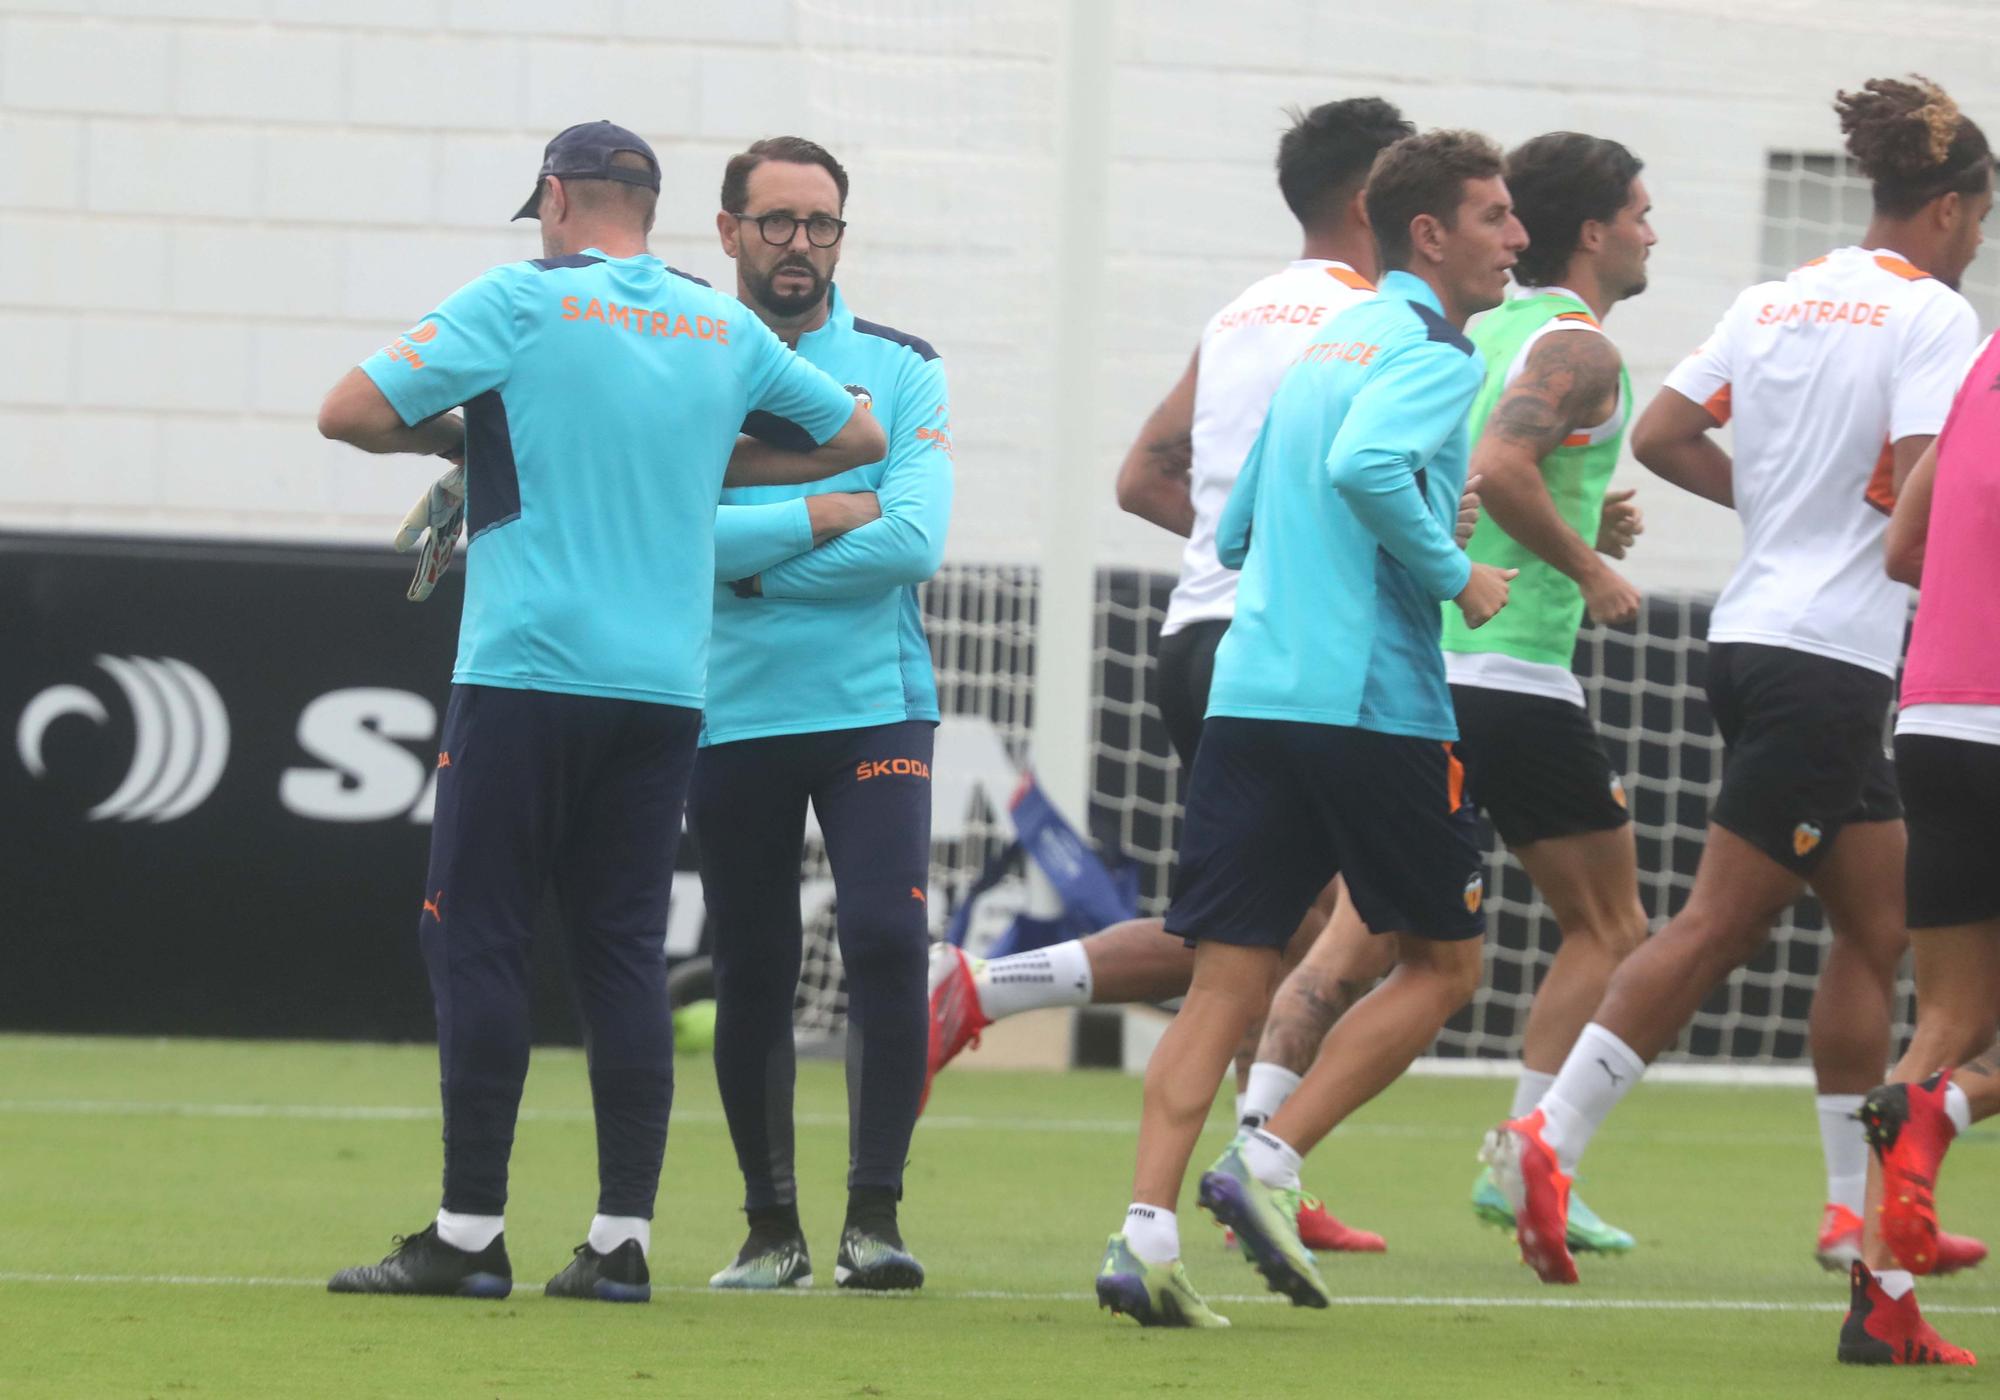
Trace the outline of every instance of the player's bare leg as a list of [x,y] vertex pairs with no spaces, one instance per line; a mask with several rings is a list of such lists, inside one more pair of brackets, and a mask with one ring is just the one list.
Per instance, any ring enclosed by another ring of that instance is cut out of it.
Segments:
[[[1322,1042],[1333,1025],[1395,965],[1395,945],[1392,939],[1372,936],[1342,892],[1326,925],[1282,981],[1265,1021],[1239,1102],[1237,1117],[1245,1130],[1261,1125],[1291,1094],[1319,1054]],[[1330,1213],[1317,1197],[1304,1194],[1296,1217],[1301,1242],[1313,1250],[1372,1253],[1386,1249],[1382,1235],[1348,1226]]]
[[1512,1119],[1490,1134],[1483,1154],[1515,1213],[1524,1256],[1545,1282],[1574,1283],[1577,1274],[1567,1246],[1568,1191],[1576,1166],[1593,1135],[1651,1062],[1676,1040],[1709,992],[1762,947],[1777,916],[1804,890],[1805,881],[1741,837],[1712,823],[1687,905],[1664,928],[1624,961],[1613,975],[1597,1013],[1580,1034],[1539,1107],[1527,1117]]
[[1395,1081],[1434,1040],[1447,1019],[1467,1003],[1478,987],[1482,966],[1482,944],[1478,938],[1447,942],[1393,934],[1397,965],[1379,985],[1359,999],[1328,1033],[1317,1058],[1295,1092],[1264,1127],[1304,1156],[1349,1115]]
[[1868,1152],[1858,1112],[1864,1095],[1876,1085],[1890,1057],[1895,975],[1909,939],[1904,924],[1905,833],[1901,821],[1857,823],[1841,829],[1824,863],[1808,881],[1826,909],[1833,937],[1818,977],[1809,1020],[1809,1041],[1816,1081],[1816,1105],[1826,1167],[1827,1193],[1815,1255],[1829,1271],[1845,1272],[1861,1254]]
[[1214,1095],[1246,1025],[1262,1013],[1266,988],[1279,955],[1276,950],[1203,942],[1197,948],[1194,980],[1180,1010],[1155,1049],[1147,1069],[1133,1193],[1133,1201],[1173,1211],[1194,1148],[1214,1102]]
[[[1616,969],[1645,941],[1649,922],[1637,894],[1636,845],[1630,825],[1609,830],[1544,840],[1512,850],[1555,917],[1562,943],[1532,1002],[1524,1033],[1522,1057],[1525,1072],[1550,1081],[1597,1009]],[[1526,1106],[1539,1101],[1539,1091]]]
[[[929,979],[931,1019],[925,1098],[937,1073],[967,1048],[975,1046],[986,1025],[1037,1008],[1169,1002],[1188,993],[1195,955],[1182,939],[1167,936],[1161,918],[1127,920],[1086,937],[987,961],[974,960],[952,944],[934,945]],[[1265,1004],[1278,979],[1312,945],[1334,907],[1339,881],[1329,884],[1305,915],[1279,962],[1274,962]],[[1262,1009],[1237,1052],[1239,1092],[1246,1081]]]
[[1396,934],[1397,965],[1381,983],[1363,997],[1333,1027],[1307,1076],[1267,1123],[1237,1140],[1202,1179],[1201,1204],[1239,1232],[1246,1254],[1275,1290],[1285,1293],[1297,1304],[1326,1307],[1330,1296],[1294,1224],[1303,1193],[1299,1178],[1300,1159],[1351,1113],[1399,1077],[1434,1038],[1449,1017],[1472,998],[1482,970],[1482,941],[1476,937],[1445,941]]
[[[1260,1049],[1266,1029],[1277,1015],[1276,998],[1316,948],[1345,933],[1350,940],[1356,927],[1364,941],[1368,936],[1346,898],[1342,881],[1337,877],[1322,890],[1284,950],[1267,1003],[1267,1011],[1248,1027],[1234,1059],[1238,1093],[1237,1114],[1240,1120],[1247,1110],[1245,1101],[1253,1066],[1262,1057]],[[1336,1010],[1314,1036],[1300,1069],[1301,1074],[1324,1031],[1340,1013]],[[1388,963],[1384,961],[1380,972],[1386,972]]]
[[[1637,894],[1636,844],[1629,824],[1614,828],[1527,843],[1513,849],[1552,913],[1560,931],[1561,945],[1532,1001],[1524,1033],[1521,1073],[1517,1081],[1509,1118],[1520,1119],[1532,1112],[1553,1082],[1561,1064],[1597,1008],[1615,970],[1645,941],[1648,921]],[[1570,1195],[1567,1208],[1566,1241],[1572,1251],[1615,1255],[1630,1252],[1636,1243],[1632,1234],[1601,1219],[1579,1195]],[[1471,1204],[1478,1219],[1512,1232],[1518,1223],[1515,1210],[1488,1168],[1474,1182]]]
[[1272,1115],[1319,1055],[1322,1042],[1338,1020],[1395,966],[1395,941],[1372,935],[1347,900],[1341,899],[1323,931],[1281,983],[1275,995],[1256,1050],[1256,1061],[1296,1077],[1284,1092],[1267,1102],[1247,1097],[1243,1112],[1261,1122]]
[[1623,962],[1611,978],[1593,1023],[1614,1035],[1642,1061],[1648,1063],[1673,1044],[1711,990],[1761,949],[1779,915],[1804,892],[1805,881],[1729,830],[1711,824],[1688,903],[1665,927]]
[[[1936,1116],[1954,1090],[1964,1097],[1966,1125],[2000,1111],[2000,1048],[1994,1045],[2000,1001],[2000,920],[1960,926],[1923,929],[1912,936],[1918,1005],[1916,1027],[1909,1049],[1891,1072],[1886,1090],[1871,1093],[1865,1111],[1877,1151],[1869,1156],[1862,1259],[1879,1278],[1909,1263],[1922,1272],[1949,1272],[1980,1262],[1986,1251],[1979,1242],[1937,1231],[1935,1208],[1899,1191],[1894,1211],[1883,1213],[1885,1172],[1912,1173],[1933,1183],[1921,1194],[1932,1198],[1938,1170],[1924,1143],[1901,1141],[1901,1131],[1913,1112]],[[1958,1066],[1948,1085],[1925,1091],[1923,1082],[1949,1066]],[[1897,1238],[1893,1249],[1884,1226],[1893,1216]],[[1954,1121],[1938,1150],[1963,1126]],[[1890,1273],[1890,1287],[1900,1282]]]

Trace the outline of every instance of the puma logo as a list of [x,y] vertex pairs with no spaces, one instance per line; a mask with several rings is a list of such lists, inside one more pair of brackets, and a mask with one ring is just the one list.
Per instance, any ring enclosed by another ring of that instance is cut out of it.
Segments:
[[926,896],[922,890],[913,886],[909,892],[912,899],[922,904],[927,904],[927,900]]
[[423,902],[423,912],[442,923],[441,905],[443,892],[439,890],[434,898],[426,898]]
[[1614,1086],[1621,1083],[1625,1077],[1612,1068],[1605,1057],[1597,1057],[1596,1061],[1605,1071]]

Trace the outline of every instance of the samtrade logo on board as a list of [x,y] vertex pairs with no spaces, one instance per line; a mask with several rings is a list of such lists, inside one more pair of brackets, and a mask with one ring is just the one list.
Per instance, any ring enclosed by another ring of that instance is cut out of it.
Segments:
[[[130,765],[118,788],[84,814],[90,820],[169,822],[191,813],[213,792],[226,766],[231,742],[228,714],[214,686],[195,668],[179,659],[99,656],[95,663],[115,680],[132,712],[136,740]],[[33,778],[46,776],[42,742],[49,727],[64,717],[81,716],[102,727],[110,717],[98,696],[76,684],[57,684],[38,693],[23,710],[16,728],[16,749],[23,766]]]

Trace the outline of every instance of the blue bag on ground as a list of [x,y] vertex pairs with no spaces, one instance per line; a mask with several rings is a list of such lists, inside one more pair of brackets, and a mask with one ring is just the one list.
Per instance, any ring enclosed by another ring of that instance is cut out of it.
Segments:
[[964,945],[976,905],[1012,874],[1018,856],[1025,853],[1043,873],[1062,902],[1061,912],[1050,919],[1017,912],[1003,933],[981,956],[998,957],[1081,937],[1138,915],[1138,871],[1131,863],[1115,859],[1109,867],[1062,816],[1030,774],[1016,790],[1008,805],[1018,838],[989,862],[954,912],[946,935],[948,942]]

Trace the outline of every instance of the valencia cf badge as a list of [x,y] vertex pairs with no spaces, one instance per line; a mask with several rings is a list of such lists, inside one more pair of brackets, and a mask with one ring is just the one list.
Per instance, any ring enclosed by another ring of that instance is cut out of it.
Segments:
[[1822,829],[1813,823],[1801,822],[1794,828],[1792,844],[1795,855],[1802,858],[1810,854],[1820,844],[1823,834]]
[[1484,886],[1483,873],[1475,872],[1464,886],[1463,895],[1464,904],[1469,913],[1478,913],[1483,902]]

